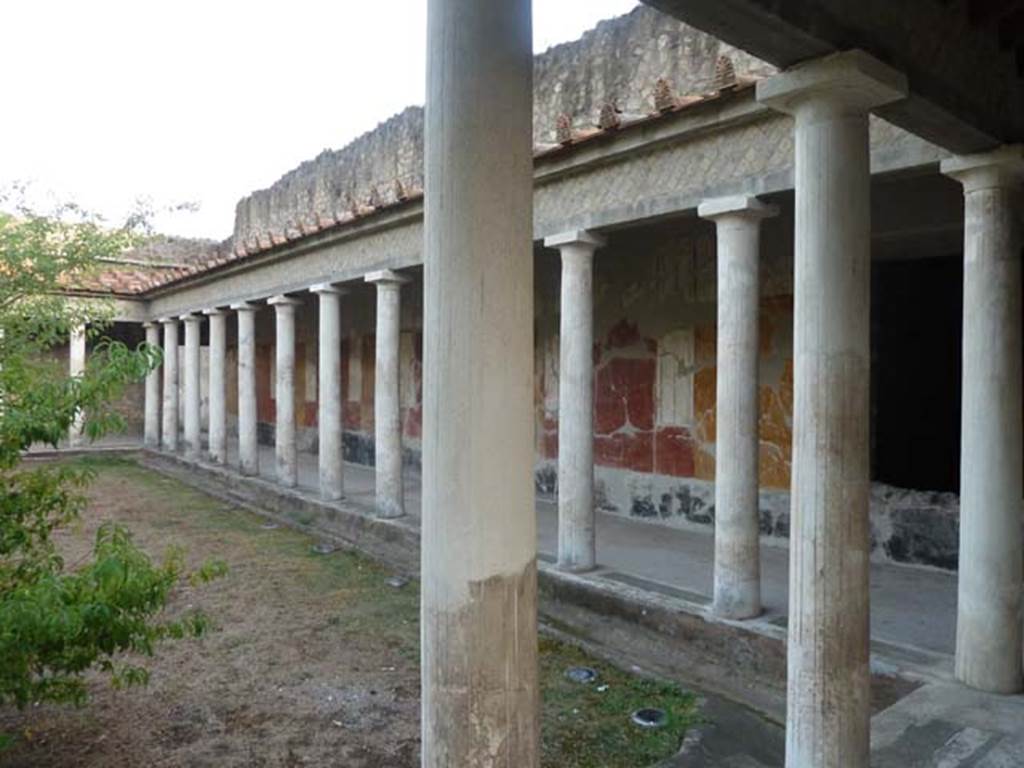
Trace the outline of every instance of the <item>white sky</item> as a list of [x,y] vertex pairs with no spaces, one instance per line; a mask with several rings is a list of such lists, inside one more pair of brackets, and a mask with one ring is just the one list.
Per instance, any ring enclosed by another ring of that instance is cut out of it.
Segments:
[[[235,201],[252,190],[268,186],[286,172],[326,147],[337,149],[406,106],[423,103],[426,0],[231,0],[10,0],[4,3],[0,50],[3,97],[0,119],[0,186],[29,181],[34,200],[73,200],[118,222],[140,196],[161,207],[183,202],[198,202],[200,211],[160,215],[157,228],[172,234],[221,238],[231,234]],[[534,0],[535,51],[575,38],[599,20],[630,11],[638,0]]]

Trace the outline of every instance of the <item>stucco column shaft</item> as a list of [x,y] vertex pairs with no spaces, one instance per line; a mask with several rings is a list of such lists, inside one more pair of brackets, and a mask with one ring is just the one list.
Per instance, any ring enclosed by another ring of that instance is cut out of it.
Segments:
[[532,61],[531,0],[428,0],[428,64],[425,150],[423,515],[422,526],[422,765],[428,768],[535,768],[538,764],[536,529],[533,492],[534,429],[533,424]]
[[275,309],[275,348],[276,370],[275,415],[275,446],[276,474],[278,483],[286,487],[296,487],[298,477],[295,412],[295,308],[302,302],[289,296],[277,295],[267,301]]
[[400,288],[407,278],[389,270],[366,274],[365,281],[377,284],[377,292],[374,409],[375,431],[375,464],[376,504],[379,516],[394,517],[404,515],[402,457],[402,432],[399,373],[400,319]]
[[242,474],[248,476],[258,475],[258,439],[257,424],[255,315],[258,307],[253,304],[244,302],[231,305],[231,309],[236,311],[238,324],[237,343],[238,373],[238,417],[239,469]]
[[856,49],[807,63],[758,84],[758,99],[795,117],[794,428],[790,560],[786,766],[790,768],[867,768],[869,759],[870,682],[869,659],[869,553],[870,183],[868,109],[901,98],[906,92],[905,77]]
[[209,319],[209,383],[208,406],[208,452],[210,460],[217,464],[225,464],[227,451],[226,428],[226,313],[218,308],[204,311]]
[[199,458],[201,448],[200,389],[200,344],[201,316],[189,314],[181,317],[185,327],[184,390],[184,454],[186,459],[195,460]]
[[[69,376],[73,378],[81,377],[85,373],[86,361],[86,328],[82,325],[76,325],[70,330],[69,339]],[[84,413],[78,412],[69,429],[68,436],[69,443],[73,448],[82,445],[84,441],[83,431],[84,419]]]
[[340,342],[341,335],[340,320],[340,298],[346,291],[327,283],[311,286],[311,292],[316,293],[319,299],[318,408],[318,441],[319,481],[321,497],[326,500],[337,500],[343,498],[343,435]]
[[1022,691],[1022,550],[1024,546],[1022,535],[1022,474],[1024,429],[1022,425],[1021,251],[1024,246],[1022,180],[1024,176],[1024,147],[1017,145],[981,155],[958,157],[943,161],[942,171],[958,179],[964,185],[965,211],[960,539],[955,674],[963,683],[989,692],[1014,693]]
[[[160,436],[160,371],[154,368],[146,375],[145,384],[144,415],[144,445],[149,448],[154,449],[158,448]],[[146,344],[154,348],[160,345],[160,329],[157,323],[148,322],[144,324],[146,339]]]
[[159,321],[163,324],[164,334],[163,365],[163,405],[161,439],[163,450],[173,452],[177,450],[178,440],[178,318],[164,318]]
[[596,566],[593,448],[593,288],[592,272],[594,251],[605,243],[601,237],[585,231],[576,231],[546,238],[546,247],[559,248],[562,263],[561,280],[558,437],[558,567],[571,571],[587,571]]
[[761,219],[778,211],[752,197],[740,196],[707,201],[699,206],[699,215],[716,222],[717,242],[717,359],[714,594],[713,609],[716,614],[733,619],[748,619],[761,613],[759,495],[758,373],[759,353],[759,250]]

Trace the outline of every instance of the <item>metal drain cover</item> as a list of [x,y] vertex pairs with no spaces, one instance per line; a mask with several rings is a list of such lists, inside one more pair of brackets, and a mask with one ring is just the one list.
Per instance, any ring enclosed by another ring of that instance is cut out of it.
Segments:
[[631,718],[632,722],[640,727],[653,729],[663,727],[667,722],[667,715],[665,711],[657,708],[643,708],[637,710],[632,713]]
[[598,673],[593,668],[581,666],[569,667],[565,672],[565,676],[570,680],[577,683],[588,684],[597,679]]

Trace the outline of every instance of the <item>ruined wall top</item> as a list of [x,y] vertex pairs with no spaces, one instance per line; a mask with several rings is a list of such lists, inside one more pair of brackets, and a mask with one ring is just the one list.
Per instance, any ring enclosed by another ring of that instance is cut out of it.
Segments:
[[[773,71],[769,65],[673,18],[642,5],[624,16],[604,21],[575,41],[556,46],[535,57],[534,102],[534,142],[543,144],[556,141],[559,122],[579,128],[597,125],[601,119],[614,119],[613,113],[646,114],[654,111],[660,89],[683,95],[711,90],[717,75],[722,76],[720,56],[727,56],[737,76],[765,76]],[[316,213],[333,214],[393,201],[422,188],[424,116],[422,107],[409,107],[339,150],[327,150],[282,176],[275,184],[241,199],[236,207],[234,234],[236,243],[268,231],[284,231],[301,220],[312,220]]]

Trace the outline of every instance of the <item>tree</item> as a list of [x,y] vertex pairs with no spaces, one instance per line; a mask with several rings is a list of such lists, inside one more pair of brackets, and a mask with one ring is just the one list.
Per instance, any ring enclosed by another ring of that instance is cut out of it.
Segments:
[[[44,216],[18,202],[13,213],[0,213],[0,704],[13,703],[20,707],[43,700],[83,704],[87,697],[83,674],[93,668],[107,673],[115,685],[144,683],[146,668],[119,660],[125,651],[151,655],[158,640],[201,634],[207,623],[199,613],[171,622],[160,615],[173,588],[185,578],[203,582],[223,572],[223,564],[209,563],[191,574],[184,571],[182,553],[172,551],[158,564],[136,546],[126,528],[111,523],[100,527],[89,562],[73,569],[67,567],[53,541],[53,532],[77,518],[86,503],[84,491],[94,474],[88,466],[72,463],[25,463],[22,453],[34,443],[57,444],[76,420],[84,420],[85,435],[92,440],[121,427],[121,419],[109,406],[126,384],[141,379],[160,362],[160,349],[142,344],[136,350],[102,336],[112,317],[109,305],[101,301],[69,301],[63,289],[82,283],[107,258],[117,256],[146,236],[147,216],[134,216],[122,227],[106,228],[100,219],[70,205]],[[66,341],[72,328],[86,326],[94,344],[84,373],[71,379],[54,358],[53,349]]]

